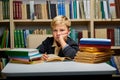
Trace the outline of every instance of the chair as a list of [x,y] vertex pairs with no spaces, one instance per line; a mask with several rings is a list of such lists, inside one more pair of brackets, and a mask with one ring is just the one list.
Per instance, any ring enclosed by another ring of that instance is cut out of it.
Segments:
[[52,34],[47,35],[49,34],[42,35],[38,34],[30,34],[29,36],[28,34],[27,41],[27,48],[37,48],[42,42],[44,40],[48,37],[52,37]]

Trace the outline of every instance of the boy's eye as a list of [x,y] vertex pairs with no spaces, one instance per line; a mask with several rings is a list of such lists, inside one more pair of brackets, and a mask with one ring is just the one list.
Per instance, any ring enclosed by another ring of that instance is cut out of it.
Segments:
[[62,31],[66,31],[63,29],[59,30]]
[[[58,31],[62,32],[66,30],[62,29]],[[53,30],[53,32],[57,32],[58,30]]]
[[53,30],[53,32],[57,32],[57,30]]

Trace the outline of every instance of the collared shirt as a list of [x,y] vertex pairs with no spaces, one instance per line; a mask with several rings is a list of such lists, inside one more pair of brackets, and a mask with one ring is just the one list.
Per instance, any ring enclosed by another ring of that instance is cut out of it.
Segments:
[[61,46],[59,47],[56,42],[55,39],[52,46],[53,47],[55,47],[54,52],[55,55],[58,55],[61,48]]

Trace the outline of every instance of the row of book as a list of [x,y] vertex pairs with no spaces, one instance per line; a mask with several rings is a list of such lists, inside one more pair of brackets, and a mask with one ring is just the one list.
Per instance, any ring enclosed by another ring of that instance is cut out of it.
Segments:
[[39,34],[40,35],[51,34],[51,32],[49,30],[45,29],[36,29],[32,30],[26,29],[17,29],[15,30],[14,31],[14,47],[17,48],[26,48],[27,46],[27,38],[29,34]]
[[[110,39],[111,39],[111,46],[119,46],[120,44],[120,27],[118,26],[116,26],[112,25],[112,26],[108,24],[107,26],[103,27],[104,26],[96,27],[94,30],[94,38]],[[91,36],[89,35],[90,33],[88,30],[84,29],[80,31],[77,31],[77,29],[71,28],[71,30],[70,37],[74,40],[79,44],[81,42],[79,42],[81,38],[88,38]]]
[[[35,0],[36,1],[31,0],[27,2],[26,1],[16,0],[18,1],[13,1],[13,18],[16,19],[51,19],[57,15],[65,15],[70,18],[73,19],[89,19],[90,17],[90,12],[91,8],[90,4],[90,0],[71,0],[67,1],[63,0],[58,0],[54,1],[50,0],[41,1]],[[94,6],[95,10],[94,8],[95,13],[94,17],[97,19],[103,19],[116,18],[120,18],[119,10],[120,6],[119,7],[120,1],[118,0],[95,0],[94,4],[95,8]],[[9,0],[0,0],[0,19],[9,19],[10,15],[9,16],[10,12],[9,5]]]
[[120,18],[120,11],[119,13],[120,9],[119,11],[120,5],[119,7],[120,1],[118,0],[95,0],[95,5],[94,3],[95,8],[94,6],[95,10],[94,8],[95,14],[96,15],[94,15],[96,19],[105,19],[116,18]]
[[10,13],[9,0],[0,0],[0,20],[7,19],[11,18],[10,17]]
[[95,34],[95,38],[100,38],[111,39],[111,45],[114,46],[119,46],[120,44],[120,28],[119,27],[111,28],[107,27],[109,28],[105,27],[107,28],[95,28],[94,32]]
[[[0,37],[0,48],[9,48],[10,46],[10,32],[8,28],[7,27],[4,31],[3,29],[3,32],[1,36]],[[2,31],[1,30],[1,32],[2,32]]]
[[30,0],[29,2],[21,1],[13,1],[13,18],[16,19],[51,19],[56,16],[59,15],[64,15],[72,19],[88,18],[89,20],[90,16],[90,0],[71,0],[69,1],[65,0],[67,1],[63,0],[58,0],[54,1],[50,0],[45,0],[44,2],[40,1],[37,0],[37,1]]
[[[103,28],[102,26],[100,27],[96,27],[94,30],[94,38],[98,38],[107,39],[111,39],[111,46],[119,46],[120,44],[120,30],[119,26],[111,26],[107,25],[107,26]],[[74,29],[70,31],[73,32],[72,35],[70,35],[74,37],[72,37],[74,41],[75,40],[77,43],[77,40],[79,45],[79,40],[82,38],[88,38],[91,36],[89,34],[91,33],[89,31],[84,29],[81,31],[77,31],[77,29]],[[76,35],[74,34],[73,33],[76,33]]]

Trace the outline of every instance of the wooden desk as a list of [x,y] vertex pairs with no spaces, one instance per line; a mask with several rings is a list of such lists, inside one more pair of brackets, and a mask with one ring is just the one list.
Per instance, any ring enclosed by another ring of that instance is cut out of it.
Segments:
[[106,63],[93,64],[83,63],[75,62],[71,61],[68,61],[64,62],[48,62],[33,64],[22,64],[12,63],[8,63],[2,71],[2,73],[6,75],[8,77],[39,77],[37,76],[42,77],[46,77],[47,75],[47,77],[59,76],[63,77],[62,76],[66,77],[64,76],[81,76],[85,75],[86,76],[95,75],[100,76],[98,75],[103,75],[107,76],[108,75],[110,76],[116,72],[116,69],[115,68],[111,66]]

